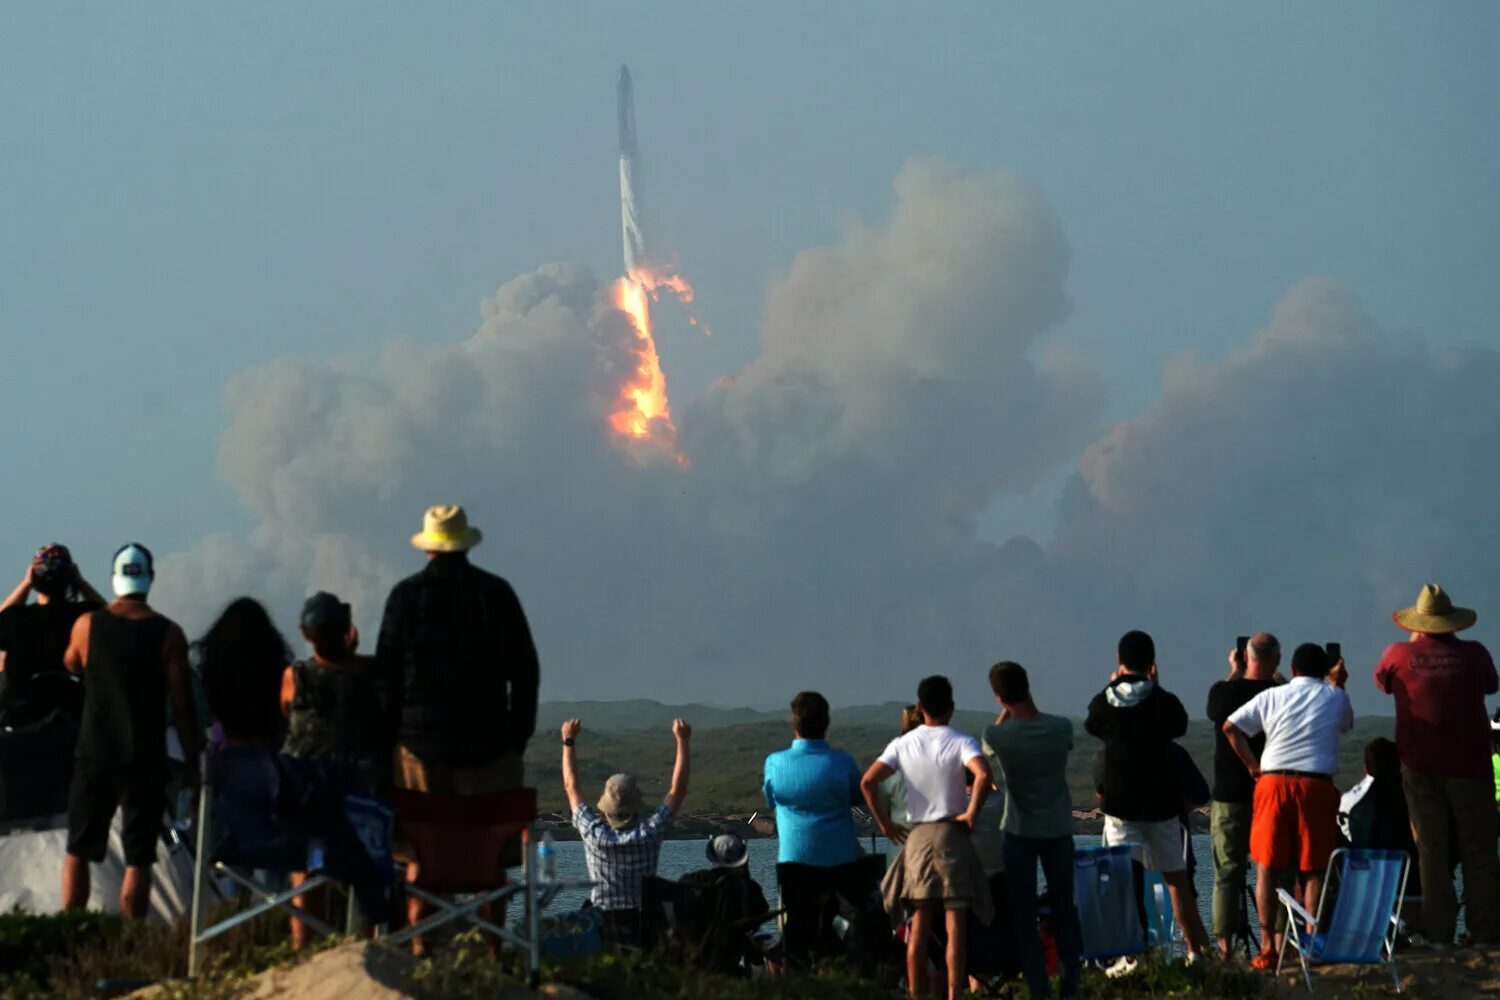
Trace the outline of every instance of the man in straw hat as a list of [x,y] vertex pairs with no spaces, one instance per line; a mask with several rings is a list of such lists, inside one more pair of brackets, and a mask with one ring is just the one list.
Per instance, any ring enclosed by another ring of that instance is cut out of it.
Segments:
[[605,935],[616,944],[637,945],[641,943],[642,880],[656,873],[661,844],[687,794],[690,760],[691,727],[680,718],[673,721],[672,732],[676,742],[676,755],[670,787],[661,805],[645,816],[638,782],[634,776],[623,772],[609,777],[596,807],[587,805],[578,778],[575,745],[583,727],[576,717],[562,724],[562,775],[573,822],[583,842],[589,878],[594,882],[590,902],[603,913]]
[[1473,625],[1478,618],[1474,610],[1456,607],[1439,585],[1424,585],[1414,606],[1393,612],[1394,623],[1410,633],[1410,641],[1390,644],[1373,676],[1377,687],[1396,698],[1396,739],[1402,764],[1402,781],[1417,842],[1423,891],[1422,932],[1430,945],[1441,948],[1452,944],[1456,927],[1457,904],[1450,872],[1449,843],[1456,826],[1459,858],[1465,871],[1468,931],[1476,943],[1500,944],[1500,869],[1496,853],[1496,813],[1489,757],[1490,737],[1484,698],[1500,689],[1500,681],[1490,654],[1481,643],[1457,638],[1456,633]]
[[[483,539],[480,529],[470,526],[463,507],[442,504],[427,509],[422,530],[411,538],[413,546],[427,555],[427,566],[397,584],[387,599],[376,651],[376,670],[386,696],[383,742],[391,749],[392,782],[397,788],[452,795],[486,795],[522,787],[522,756],[536,723],[539,671],[537,655],[524,611],[508,582],[473,565],[466,554]],[[419,919],[423,908],[415,898],[408,902],[411,920]],[[413,863],[407,877],[418,877]]]

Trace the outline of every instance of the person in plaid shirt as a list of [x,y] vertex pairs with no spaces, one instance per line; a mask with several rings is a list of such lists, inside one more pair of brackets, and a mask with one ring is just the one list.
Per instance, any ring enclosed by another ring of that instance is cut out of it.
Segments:
[[642,879],[655,875],[662,842],[686,796],[689,776],[691,727],[681,719],[674,720],[672,730],[676,743],[676,756],[670,788],[660,806],[644,817],[642,799],[636,777],[623,773],[610,776],[596,807],[589,807],[580,788],[574,744],[582,728],[580,720],[572,718],[562,725],[562,774],[573,823],[582,840],[589,877],[595,882],[590,902],[603,913],[605,936],[614,943],[638,946],[641,942],[641,907]]

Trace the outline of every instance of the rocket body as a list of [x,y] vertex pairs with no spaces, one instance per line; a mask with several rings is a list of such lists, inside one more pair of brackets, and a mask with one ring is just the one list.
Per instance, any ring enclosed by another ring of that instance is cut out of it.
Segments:
[[627,67],[622,65],[617,87],[617,108],[619,139],[619,167],[623,258],[627,275],[636,269],[637,262],[646,258],[646,242],[642,231],[636,159],[638,150],[636,137],[632,81]]

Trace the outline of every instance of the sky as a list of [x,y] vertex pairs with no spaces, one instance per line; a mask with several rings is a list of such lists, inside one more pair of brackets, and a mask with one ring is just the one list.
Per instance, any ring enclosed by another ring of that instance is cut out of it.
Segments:
[[[461,499],[489,534],[476,560],[513,580],[537,626],[548,697],[650,697],[770,705],[813,680],[841,703],[906,698],[923,672],[973,676],[1007,655],[1034,665],[1040,693],[1069,711],[1111,669],[1113,637],[1133,625],[1158,632],[1167,683],[1197,705],[1236,633],[1269,627],[1287,642],[1341,640],[1363,675],[1392,637],[1388,614],[1434,575],[1482,614],[1500,603],[1492,509],[1500,435],[1490,389],[1500,342],[1500,148],[1491,121],[1500,79],[1486,46],[1500,24],[1493,5],[1455,2],[1436,11],[1394,3],[1094,6],[958,4],[884,11],[858,3],[721,5],[153,5],[149,10],[83,3],[10,10],[0,40],[0,338],[0,405],[12,428],[0,550],[17,578],[40,543],[65,540],[98,582],[116,545],[139,539],[164,558],[158,603],[196,629],[241,589],[263,596],[286,624],[311,588],[343,586],[371,634],[383,591],[419,562],[404,544],[427,503]],[[659,307],[658,342],[690,472],[622,447],[600,428],[598,381],[629,342],[598,296],[620,267],[613,82],[623,61],[631,66],[653,237],[674,247],[712,337]],[[1361,680],[1355,707],[1388,710]]]

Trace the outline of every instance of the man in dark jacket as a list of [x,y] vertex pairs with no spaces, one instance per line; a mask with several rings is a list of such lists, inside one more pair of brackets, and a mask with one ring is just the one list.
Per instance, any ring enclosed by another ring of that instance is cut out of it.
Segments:
[[1182,801],[1172,743],[1187,732],[1187,713],[1178,699],[1158,686],[1154,641],[1143,631],[1128,631],[1118,644],[1118,667],[1107,687],[1091,701],[1084,729],[1104,742],[1102,808],[1105,815],[1104,844],[1130,846],[1135,859],[1148,869],[1159,871],[1169,890],[1176,920],[1183,929],[1190,962],[1209,945],[1197,908],[1187,870],[1185,839],[1178,818]]
[[[392,783],[397,788],[451,795],[487,795],[522,787],[523,753],[536,725],[539,665],[530,630],[519,601],[508,582],[471,564],[466,553],[483,539],[479,529],[469,526],[463,507],[445,504],[426,511],[423,531],[412,538],[412,545],[428,555],[427,567],[397,584],[387,600],[376,652],[376,669],[385,697],[384,742],[393,749]],[[415,898],[409,902],[413,920],[422,912]],[[409,880],[417,877],[415,863],[408,868]]]

